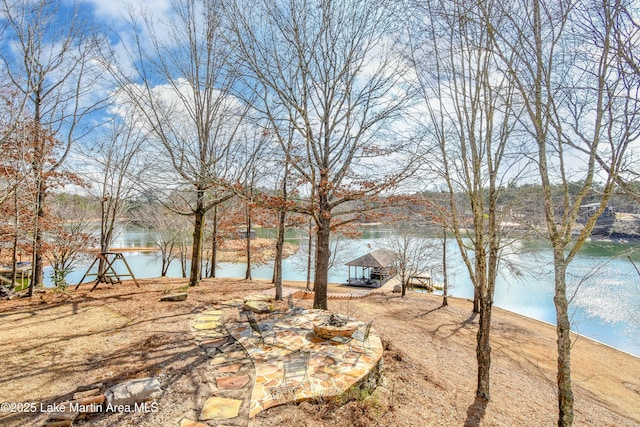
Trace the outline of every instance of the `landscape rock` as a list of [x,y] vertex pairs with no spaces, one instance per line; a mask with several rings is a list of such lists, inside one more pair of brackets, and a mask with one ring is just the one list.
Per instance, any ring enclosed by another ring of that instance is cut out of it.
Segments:
[[242,364],[240,363],[235,363],[230,365],[222,367],[217,370],[217,372],[221,374],[224,373],[236,373],[242,368]]
[[221,338],[211,339],[207,339],[203,340],[198,344],[205,349],[213,348],[215,347],[216,348],[221,346],[227,343],[228,339],[227,337],[223,337]]
[[49,422],[46,423],[48,424],[45,424],[45,427],[62,427],[71,426],[74,420],[68,419],[64,420],[57,420]]
[[137,379],[116,385],[107,390],[105,394],[108,404],[113,405],[131,405],[145,401],[155,399],[160,397],[162,392],[159,381],[155,378],[145,378],[141,379]]
[[241,389],[250,381],[250,377],[246,375],[240,375],[238,376],[226,377],[216,378],[216,384],[217,388],[222,390],[227,389]]
[[181,422],[180,427],[210,427],[208,426],[210,425],[191,420],[184,418]]
[[12,299],[14,295],[14,293],[12,289],[10,287],[0,286],[0,299]]
[[265,301],[247,301],[243,306],[245,310],[249,310],[255,313],[259,314],[264,313],[268,313],[274,310],[275,306]]
[[62,412],[55,412],[49,413],[49,420],[52,421],[63,421],[68,420],[72,421],[76,419],[79,414],[78,412],[71,412],[70,407],[67,403],[67,405],[63,407],[66,409]]
[[208,399],[204,404],[200,416],[200,420],[204,421],[209,420],[219,420],[235,418],[238,416],[242,400],[217,397],[215,396]]
[[220,352],[221,352],[218,347],[211,347],[209,348],[205,348],[205,350],[207,357],[212,358],[213,358]]
[[393,288],[392,292],[395,293],[400,293],[402,289],[401,285],[395,285]]
[[105,384],[101,383],[92,383],[94,384],[89,384],[78,386],[75,391],[76,393],[89,391],[90,390],[94,390],[96,389],[101,390]]
[[341,326],[336,326],[325,324],[314,324],[313,326],[314,334],[318,337],[326,340],[330,340],[336,337],[343,337],[347,338],[352,336],[353,334],[358,328],[360,324],[354,322],[350,322],[346,324]]
[[88,390],[75,392],[73,395],[73,400],[77,400],[86,398],[91,397],[98,396],[100,393],[100,389],[98,388]]
[[261,301],[268,302],[273,301],[273,297],[267,294],[254,294],[244,298],[244,302],[255,301]]
[[160,300],[161,301],[172,301],[170,302],[182,301],[186,300],[188,296],[188,293],[184,292],[180,293],[176,293],[168,295],[162,296]]
[[99,407],[105,402],[106,398],[104,394],[95,395],[73,400],[74,405],[77,406],[88,409],[88,412],[95,412],[89,408],[95,407]]
[[[192,324],[193,328],[200,331],[207,330],[214,330],[219,329],[223,326],[220,321],[215,320],[212,320],[208,321],[196,321],[196,322]],[[218,333],[219,337],[225,336],[224,334]],[[216,338],[216,336],[206,336],[209,338]]]

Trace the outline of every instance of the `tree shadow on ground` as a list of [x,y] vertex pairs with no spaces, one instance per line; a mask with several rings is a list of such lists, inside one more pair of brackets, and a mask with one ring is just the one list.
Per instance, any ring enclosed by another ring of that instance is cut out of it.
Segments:
[[415,319],[420,318],[421,318],[441,309],[445,307],[446,306],[441,305],[437,307],[427,311],[414,317]]
[[458,323],[443,323],[441,324],[433,330],[432,335],[434,337],[440,335],[441,331],[451,327],[451,332],[447,333],[441,335],[443,338],[447,338],[453,336],[466,329],[474,326],[475,321],[478,316],[478,313],[474,313],[472,312],[468,318],[462,322]]
[[[28,386],[19,400],[38,402],[46,407],[51,404],[71,400],[77,386],[101,383],[102,392],[111,386],[133,378],[158,377],[164,387],[175,388],[182,400],[173,398],[174,394],[167,392],[168,406],[196,403],[201,395],[211,395],[210,382],[202,380],[207,377],[209,357],[195,342],[189,325],[194,313],[209,309],[216,303],[221,295],[207,292],[194,293],[188,302],[180,304],[146,304],[158,300],[166,291],[167,286],[162,283],[133,290],[131,286],[100,288],[92,293],[79,291],[59,296],[49,291],[46,299],[27,299],[0,304],[0,318],[3,323],[3,338],[8,343],[0,350],[1,360],[16,361],[3,366],[3,374],[0,379],[0,392],[7,401],[18,383]],[[0,414],[0,425],[44,425],[47,413],[23,413]],[[125,418],[136,417],[134,412],[111,416],[118,419],[110,425],[119,426]],[[106,414],[97,414],[90,421],[112,423]],[[23,365],[17,361],[31,355],[31,360]],[[37,387],[52,382],[58,383],[55,387]],[[233,297],[235,289],[228,293]]]
[[483,419],[486,411],[487,401],[479,397],[475,397],[473,404],[471,404],[467,410],[467,418],[464,425],[466,427],[478,427]]

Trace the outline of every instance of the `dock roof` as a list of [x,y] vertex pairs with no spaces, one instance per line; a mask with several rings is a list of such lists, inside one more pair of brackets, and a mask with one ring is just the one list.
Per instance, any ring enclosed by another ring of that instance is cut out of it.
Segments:
[[392,251],[385,249],[378,249],[351,261],[346,264],[349,266],[372,267],[384,268],[393,265],[394,259],[394,254]]

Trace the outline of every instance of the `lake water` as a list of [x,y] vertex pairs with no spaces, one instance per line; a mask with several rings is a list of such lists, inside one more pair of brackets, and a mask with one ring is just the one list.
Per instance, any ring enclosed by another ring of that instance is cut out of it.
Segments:
[[[569,295],[571,299],[570,306],[573,330],[585,336],[640,357],[640,276],[628,256],[640,267],[640,244],[634,243],[602,242],[588,242],[570,267]],[[520,242],[513,253],[505,254],[505,259],[517,269],[502,267],[496,286],[494,305],[551,324],[555,324],[555,309],[553,303],[553,271],[551,251],[539,242]],[[376,248],[388,246],[388,232],[384,230],[374,230],[367,233],[362,240],[347,240],[334,249],[341,261],[330,269],[329,282],[345,283],[348,273],[345,263]],[[449,294],[456,297],[473,298],[473,287],[459,255],[455,242],[449,239],[448,248]],[[124,255],[137,278],[151,278],[160,276],[160,261],[155,253],[130,252]],[[283,280],[306,280],[306,249],[302,246],[300,251],[283,262]],[[151,246],[145,233],[140,231],[128,231],[119,238],[114,247],[140,247]],[[217,277],[245,277],[246,263],[218,263]],[[432,272],[437,282],[441,261],[441,242],[437,239],[425,238],[433,243],[433,259]],[[272,263],[253,265],[252,274],[254,278],[272,278]],[[87,264],[80,267],[68,276],[68,283],[78,283],[87,268]],[[167,272],[170,277],[181,277],[181,269],[175,261]],[[123,266],[117,266],[118,272],[123,271]]]

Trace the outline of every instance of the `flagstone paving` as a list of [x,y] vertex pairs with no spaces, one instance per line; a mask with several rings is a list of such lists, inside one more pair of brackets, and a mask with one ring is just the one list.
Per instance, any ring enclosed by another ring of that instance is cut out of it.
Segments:
[[[285,313],[274,313],[256,318],[261,326],[266,325],[275,331],[275,339],[268,338],[266,343],[251,328],[245,318],[240,317],[238,308],[242,307],[243,301],[227,301],[220,308],[205,311],[197,315],[192,324],[193,332],[198,343],[211,359],[209,363],[210,371],[215,379],[214,395],[206,399],[202,406],[198,420],[183,419],[180,426],[199,426],[203,423],[223,421],[231,425],[244,425],[259,412],[277,405],[309,399],[324,398],[341,395],[351,387],[378,375],[383,349],[380,339],[373,331],[364,342],[353,338],[348,344],[319,338],[314,334],[313,325],[325,322],[331,313],[323,310],[296,310]],[[294,355],[301,351],[308,355],[306,372],[298,377],[290,379],[285,383],[283,362],[287,355]],[[352,319],[363,331],[367,324]]]
[[180,427],[209,427],[209,425],[207,424],[202,423],[186,419],[185,419],[181,421]]
[[236,418],[239,412],[242,400],[217,397],[210,397],[205,403],[201,413],[200,420],[218,420]]

